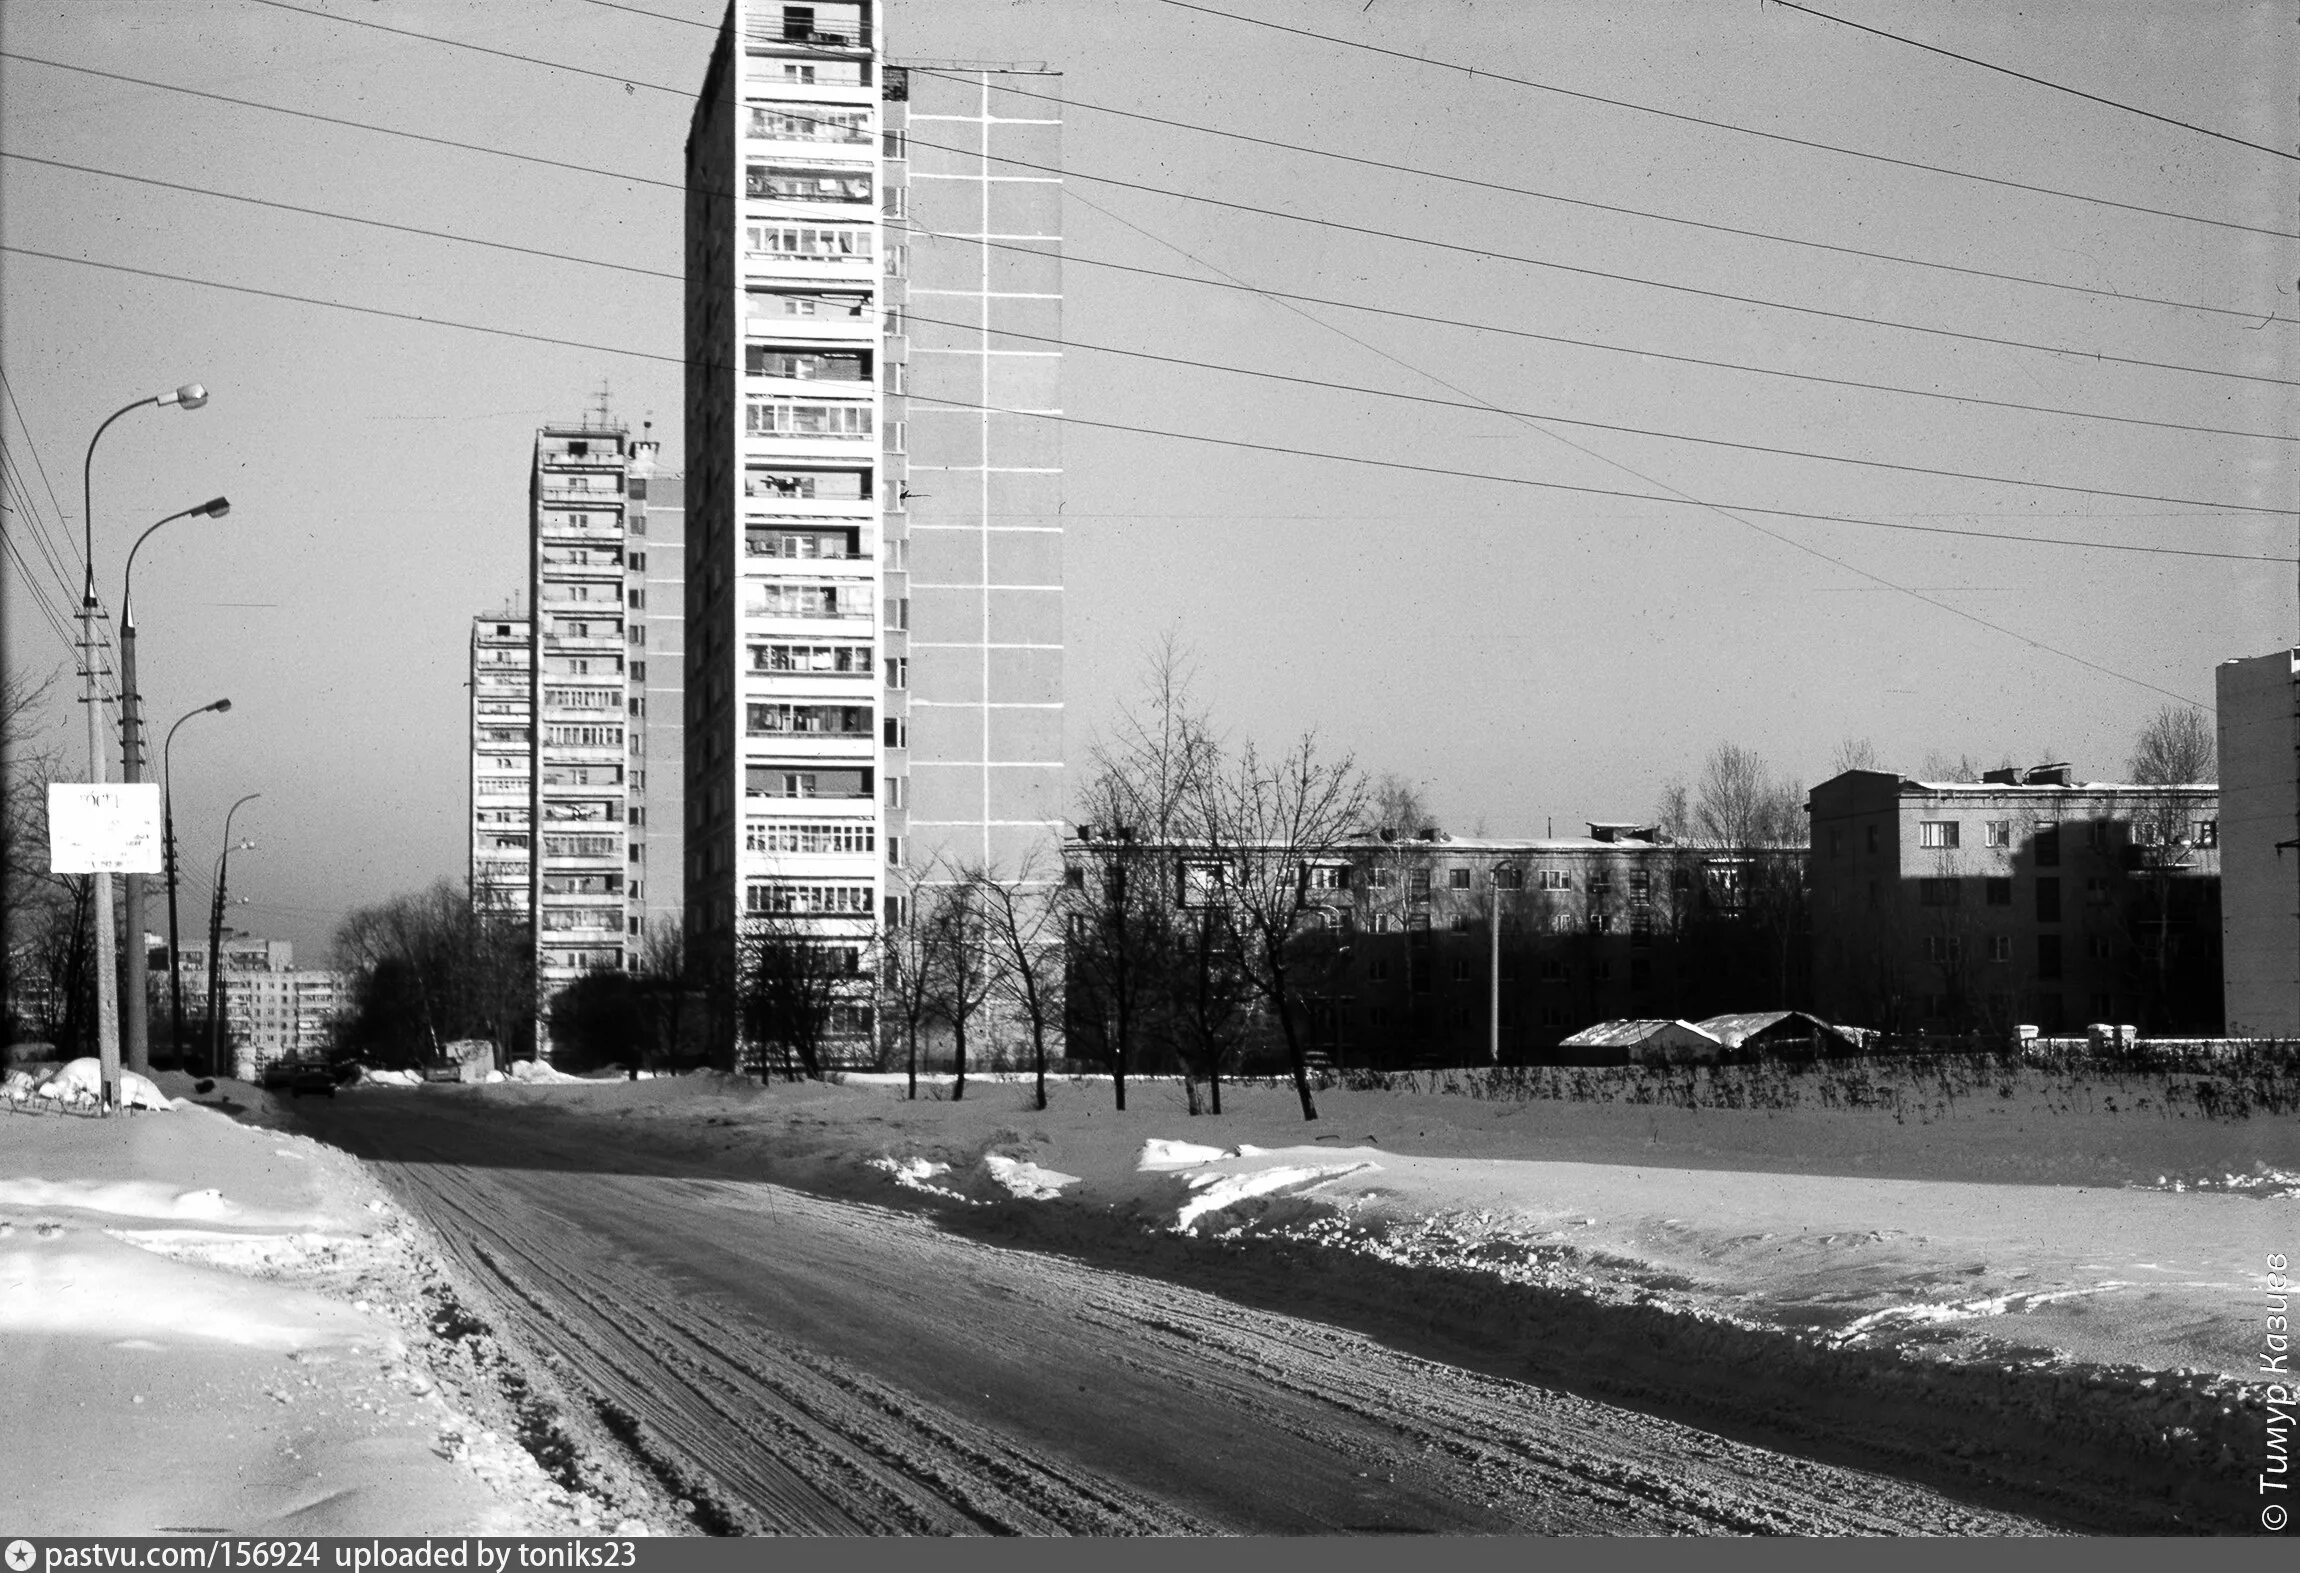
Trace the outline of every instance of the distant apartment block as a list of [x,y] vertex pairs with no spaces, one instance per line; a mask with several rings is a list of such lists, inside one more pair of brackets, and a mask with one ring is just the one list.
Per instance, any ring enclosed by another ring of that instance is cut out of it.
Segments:
[[[344,1001],[342,975],[332,970],[296,967],[292,942],[226,932],[217,981],[239,1074],[259,1073],[264,1066],[283,1057],[317,1057],[328,1049],[333,1022]],[[209,949],[203,940],[184,946],[177,965],[188,1019],[205,1015]],[[166,980],[164,965],[151,973],[156,1001],[155,1024],[165,1020]],[[147,953],[165,963],[166,949],[163,935],[147,934]],[[155,1047],[163,1040],[164,1028],[155,1025]]]
[[588,970],[627,968],[643,961],[651,936],[676,937],[681,914],[684,504],[682,478],[660,468],[658,443],[603,415],[538,431],[531,461],[529,613],[507,608],[475,617],[471,632],[469,881],[474,905],[528,925],[537,965],[539,1005]]
[[2286,650],[2255,658],[2225,662],[2215,671],[2220,762],[2223,950],[2226,1027],[2231,1035],[2300,1038],[2300,650]]
[[471,634],[468,685],[470,710],[468,880],[475,907],[524,918],[528,912],[532,841],[532,630],[527,616],[508,608],[474,618]]
[[684,517],[681,477],[660,471],[657,443],[601,416],[580,423],[544,427],[535,439],[531,488],[531,852],[527,870],[540,1004],[586,971],[627,968],[638,958],[649,923],[674,910],[667,891],[648,894],[658,864],[674,876],[679,860],[681,722],[677,689],[683,649],[680,601]]
[[[712,983],[714,1041],[735,1052],[734,984],[742,934],[762,923],[796,925],[828,946],[858,947],[879,924],[903,922],[911,883],[965,863],[1052,880],[1062,790],[1059,451],[1048,421],[989,410],[1058,410],[1059,186],[1046,171],[1059,149],[1053,107],[998,91],[1016,72],[904,70],[884,63],[876,4],[790,6],[734,0],[696,107],[687,150],[687,470],[693,493],[687,555],[685,899],[688,944]],[[872,1051],[867,980],[858,979],[833,1055]],[[1052,94],[1059,78],[1029,73],[1032,90]]]
[[2220,1030],[2221,872],[2219,792],[2213,785],[2157,786],[2076,782],[2068,765],[1988,772],[1978,783],[1924,782],[1881,771],[1847,771],[1810,792],[1814,1008],[1824,1019],[1893,1032],[2006,1035],[2019,1023],[2062,1034],[2096,1023],[2130,1024],[2149,1034],[2208,1034]]

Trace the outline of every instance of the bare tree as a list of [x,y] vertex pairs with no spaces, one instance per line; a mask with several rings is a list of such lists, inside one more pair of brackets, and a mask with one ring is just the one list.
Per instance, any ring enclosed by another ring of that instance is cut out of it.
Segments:
[[1847,736],[1839,741],[1832,754],[1831,765],[1832,776],[1854,771],[1879,771],[1883,769],[1878,751],[1873,741],[1867,737],[1857,738]]
[[446,1041],[487,1037],[508,1052],[532,1038],[536,1006],[532,954],[525,924],[474,904],[467,891],[443,879],[420,892],[403,894],[349,913],[337,929],[334,946],[339,966],[349,973],[351,1006],[339,1036],[345,1045],[388,1063],[410,1063],[439,1054]]
[[907,1072],[907,1097],[916,1101],[920,1043],[928,1023],[934,1018],[941,985],[936,973],[935,922],[930,897],[916,888],[902,903],[903,915],[881,932],[878,947],[879,999],[888,1012],[887,1026],[900,1028]]
[[1979,782],[1984,767],[1970,753],[1961,753],[1952,759],[1945,751],[1936,748],[1928,751],[1920,763],[1919,778],[1928,781],[1962,783]]
[[1691,837],[1693,826],[1693,813],[1690,787],[1682,778],[1673,778],[1664,784],[1657,803],[1654,816],[1659,829],[1670,841],[1683,842]]
[[1390,770],[1374,780],[1367,789],[1367,818],[1372,828],[1394,830],[1402,837],[1412,837],[1440,823],[1420,783],[1410,781],[1396,772]]
[[1199,815],[1204,783],[1218,755],[1207,720],[1192,698],[1187,657],[1170,635],[1153,651],[1143,677],[1143,697],[1092,750],[1093,773],[1077,797],[1083,833],[1073,866],[1065,871],[1071,985],[1067,1017],[1075,1039],[1098,1050],[1111,1071],[1116,1108],[1125,1109],[1125,1078],[1147,1030],[1165,1022],[1176,924],[1171,878],[1174,849],[1202,837]]
[[1758,753],[1731,743],[1720,743],[1707,760],[1691,808],[1692,826],[1701,839],[1722,846],[1739,848],[1802,845],[1805,839],[1804,794],[1800,783],[1776,778]]
[[[764,1050],[771,1048],[780,1055],[787,1075],[795,1058],[797,1072],[814,1081],[822,1078],[825,1046],[846,1026],[849,1013],[867,1009],[867,978],[861,967],[870,942],[867,933],[825,933],[817,916],[791,909],[749,913],[739,938],[742,987],[740,1001],[745,1035]],[[762,1056],[761,1077],[768,1073]]]
[[2200,711],[2190,706],[2169,704],[2156,711],[2143,726],[2127,765],[2133,783],[2147,785],[2178,785],[2212,781],[2217,775],[2216,742],[2211,724]]
[[1031,877],[1035,865],[1027,864],[1014,880],[1001,879],[985,866],[964,870],[961,882],[971,890],[981,912],[987,943],[997,962],[997,991],[1030,1033],[1035,1074],[1035,1107],[1046,1109],[1047,1040],[1063,1019],[1064,961],[1061,939],[1065,914],[1060,885]]
[[1306,733],[1283,757],[1267,762],[1249,741],[1230,769],[1208,773],[1201,793],[1203,838],[1225,889],[1206,895],[1225,904],[1238,930],[1244,974],[1278,1020],[1305,1120],[1318,1118],[1308,1079],[1303,1020],[1305,976],[1317,969],[1304,943],[1314,926],[1311,913],[1321,905],[1308,871],[1319,865],[1341,863],[1366,815],[1367,788],[1351,757],[1322,758],[1315,735]]
[[1003,969],[985,915],[981,893],[969,884],[956,882],[944,888],[927,929],[931,958],[927,972],[935,980],[933,1013],[952,1033],[954,1060],[953,1102],[964,1099],[968,1050],[973,1024],[1001,985]]

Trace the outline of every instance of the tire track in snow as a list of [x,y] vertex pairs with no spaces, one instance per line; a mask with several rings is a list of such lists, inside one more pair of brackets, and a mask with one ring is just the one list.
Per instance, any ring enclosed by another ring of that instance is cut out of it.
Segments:
[[726,1529],[811,1533],[1168,1533],[1361,1529],[1560,1533],[2001,1533],[2036,1529],[2034,1522],[1966,1507],[1892,1478],[1786,1457],[1628,1410],[1399,1353],[1356,1333],[1109,1268],[959,1239],[917,1215],[746,1181],[594,1144],[578,1150],[494,1111],[465,1112],[442,1098],[421,1110],[351,1100],[319,1121],[371,1160],[444,1239],[519,1346],[539,1352],[675,1494],[698,1500]]

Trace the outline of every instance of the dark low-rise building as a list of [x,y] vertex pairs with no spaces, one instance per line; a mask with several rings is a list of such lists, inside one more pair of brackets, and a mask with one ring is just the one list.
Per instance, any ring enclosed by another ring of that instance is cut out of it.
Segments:
[[2158,786],[2074,781],[2066,764],[1991,772],[1979,782],[1926,782],[1882,771],[1846,771],[1810,793],[1814,1008],[1822,1017],[1899,1034],[2006,1037],[2022,1023],[2056,1035],[2097,1023],[2135,1024],[2143,1035],[2214,1034],[2221,1030],[2218,795],[2213,784]]

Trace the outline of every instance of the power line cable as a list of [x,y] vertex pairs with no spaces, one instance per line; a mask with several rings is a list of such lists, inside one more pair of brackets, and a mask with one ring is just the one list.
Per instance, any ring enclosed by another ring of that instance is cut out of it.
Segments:
[[[1955,394],[1619,345],[1265,288],[1251,291],[1266,296],[1425,324],[1447,326],[1615,354],[1917,398],[2187,432],[2282,442],[2300,441],[2300,434],[2250,431]],[[674,191],[684,191],[682,184],[420,134],[342,118],[320,115],[0,50],[2,57],[297,118]],[[1064,263],[1223,289],[1247,288],[1218,280],[1067,253]],[[943,236],[949,240],[1027,255],[1051,255],[1032,247],[975,236]]]
[[1574,99],[1856,159],[2146,215],[2291,239],[2300,239],[2300,232],[2285,231],[2229,220],[2157,208],[1831,144],[1562,87],[1481,67],[1424,56],[1221,10],[1184,0],[1159,0],[1175,8],[1378,55],[1425,67],[1434,67]]
[[1709,502],[1686,494],[1667,496],[1547,481],[1494,473],[1266,443],[996,405],[915,392],[907,397],[954,408],[1053,421],[1068,425],[1201,443],[1271,454],[1317,459],[1420,474],[1635,501],[1742,511],[1761,515],[1920,533],[1972,536],[2038,545],[2068,546],[2149,555],[2165,555],[2277,564],[2300,562],[2294,558],[2022,536],[2006,533],[1957,531],[1816,512]]
[[[1698,499],[1627,464],[1597,452],[1530,420],[1518,416],[1520,423],[1555,442],[1619,470],[1649,485],[1659,486],[1681,500],[1707,509],[1772,539],[1878,585],[2087,668],[2197,707],[2194,702],[2167,690],[1958,608],[1911,586],[1904,585],[1748,519],[1741,512]],[[1404,369],[1417,372],[1453,392],[1467,395],[1467,391],[1357,337],[1288,305],[1289,310]],[[1199,267],[1222,272],[1169,240],[1149,234],[1121,216],[1088,204]]]
[[[302,296],[5,244],[0,251],[131,275],[370,316],[683,366],[690,363],[683,357],[560,338],[418,314]],[[1630,493],[1304,449],[1299,449],[1065,416],[1039,416],[1071,424],[1385,468],[1562,491],[1668,503],[1679,499]],[[2103,542],[2045,542],[2160,555],[2231,558],[2242,561],[2282,563],[2299,559],[2212,553],[2177,548],[2116,546]],[[1923,527],[1888,524],[1854,517],[1735,505],[1748,512],[1890,529],[1919,530]],[[937,398],[956,407],[988,409],[993,413],[1034,414]],[[2038,538],[2007,536],[2009,540],[2036,542]],[[732,366],[716,365],[706,369],[732,370]]]
[[15,152],[0,150],[1,158],[297,214],[376,228],[410,235],[482,247],[547,260],[613,270],[648,277],[683,282],[684,274],[430,229],[341,212],[310,207]]
[[[1112,177],[1096,176],[1073,170],[1065,170],[1015,159],[1003,158],[996,161],[1021,167],[1043,170],[1073,178],[1120,186],[1124,188],[1171,196],[1216,206],[1330,228],[1346,232],[1365,234],[1372,237],[1431,247],[1438,249],[1588,276],[1607,278],[1613,280],[1734,302],[1814,315],[1837,320],[1855,321],[1910,331],[1977,341],[2056,354],[2078,355],[2097,360],[2105,360],[2201,375],[2219,376],[2300,386],[2300,382],[2286,383],[2284,379],[2255,377],[2248,374],[2154,362],[2133,358],[2110,355],[2103,352],[2089,352],[2058,346],[2032,344],[2021,341],[1994,338],[1989,336],[1963,333],[1956,330],[1930,327],[1831,311],[1822,308],[1801,306],[1769,300],[1761,297],[1744,297],[1725,292],[1705,290],[1695,286],[1675,284],[1597,269],[1586,268],[1508,253],[1425,239],[1392,231],[1385,231],[1345,224],[1335,220],[1312,218],[1248,204],[1236,203],[1217,198],[1119,180]],[[283,0],[251,0],[251,2],[295,14],[354,25],[430,42],[447,47],[465,49],[494,57],[518,61],[602,80],[617,82],[636,87],[643,86],[655,91],[668,93],[687,98],[694,97],[691,93],[665,85],[545,60],[540,58],[468,43],[360,19],[310,11],[288,4]],[[976,156],[977,150],[956,149],[914,139],[914,145],[933,148],[963,156]],[[1227,16],[1231,13],[1208,11],[1208,14]],[[1184,9],[1203,10],[1207,8],[1186,5]],[[1163,0],[1169,4],[1181,4],[1183,0]],[[1773,137],[1773,133],[1751,133]],[[1236,20],[1253,21],[1249,18],[1232,18]],[[1327,35],[1305,35],[1322,38]],[[1293,29],[1280,29],[1284,31],[1300,31]],[[1513,81],[1520,80],[1513,78],[1501,78]],[[2289,238],[2300,238],[2299,234]],[[1797,139],[1781,138],[1792,141]]]
[[[1312,216],[1004,156],[991,155],[988,162],[1041,171],[1073,179],[1414,246],[1728,302],[1963,341],[2188,374],[2300,387],[2300,380],[2162,362],[2092,350],[2006,338],[1786,302],[1560,262]],[[975,159],[987,157],[981,151],[950,147],[913,138],[912,144]]]
[[[1042,93],[1000,83],[998,92],[1061,105],[1384,171],[1701,230],[1854,257],[2133,303],[2177,308],[2258,321],[2300,323],[2300,318],[2153,296],[1931,260],[1666,214],[1405,165]],[[960,74],[912,66],[913,74],[960,81]]]
[[[999,336],[1187,368],[1460,410],[1477,410],[1523,419],[1780,456],[1995,484],[2096,496],[2174,504],[2213,511],[2288,516],[2294,509],[2229,503],[2062,484],[1779,447],[1578,418],[1553,413],[1515,410],[1474,398],[1448,400],[1392,390],[1165,355],[1001,328]],[[906,320],[964,331],[979,331],[979,326],[923,316],[905,307]]]
[[2300,155],[2160,114],[1996,64],[1798,4],[1793,0],[1774,0],[1785,8],[2035,85],[2182,129],[2290,160],[2300,161]]
[[498,148],[251,100],[0,49],[0,59],[7,59],[279,115],[468,152],[477,153],[571,172],[685,193],[685,184]]
[[25,439],[27,449],[32,455],[37,472],[60,525],[67,519],[66,511],[57,496],[40,457],[37,440],[32,433],[4,368],[0,368],[0,389],[4,389],[9,403]]
[[[1485,403],[1440,400],[1388,390],[1166,356],[1079,341],[1019,333],[1013,336],[1101,353],[1353,393],[1456,408],[1483,409],[1628,434],[1791,457],[1999,484],[2241,512],[2283,514],[2290,510],[2046,482],[1793,449],[1573,418],[1557,414],[1501,410]],[[683,275],[319,209],[1,150],[0,157],[64,170],[429,238],[682,282]],[[913,314],[914,320],[937,322]]]
[[[1076,265],[1352,311],[1421,324],[1450,327],[1641,358],[1938,401],[2203,434],[2282,442],[2300,441],[2300,435],[2223,428],[1957,394],[1618,345],[1503,326],[1488,322],[1463,320],[1267,288],[1099,259],[1065,251],[1058,253],[977,236],[913,230],[949,241],[1058,260],[1066,267]],[[1085,202],[1076,192],[1070,199]]]
[[20,523],[19,534],[29,534],[38,549],[40,559],[67,606],[76,605],[77,599],[71,576],[66,573],[58,559],[45,522],[23,482],[20,467],[10,454],[0,466],[0,475],[5,477],[5,493],[12,501]]

